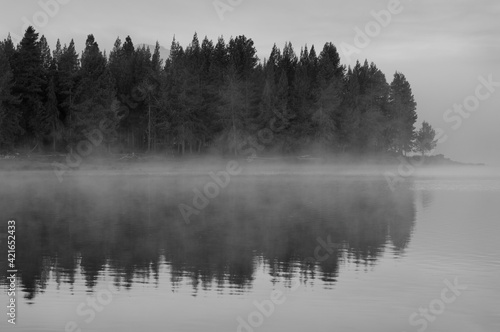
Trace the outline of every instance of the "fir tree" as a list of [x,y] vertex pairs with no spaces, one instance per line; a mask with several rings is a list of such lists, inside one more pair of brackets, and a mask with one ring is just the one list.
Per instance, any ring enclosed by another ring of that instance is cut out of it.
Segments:
[[417,119],[416,108],[416,103],[409,83],[406,78],[402,73],[396,72],[393,80],[390,86],[389,103],[389,114],[391,130],[389,134],[392,149],[397,152],[403,154],[412,150],[412,145],[415,135],[415,128],[414,126]]
[[437,145],[437,140],[435,139],[436,133],[432,126],[428,122],[424,121],[420,130],[416,133],[415,142],[415,151],[420,152],[424,156],[426,152],[429,152],[435,149]]
[[4,42],[0,42],[0,149],[10,149],[14,147],[17,138],[22,132],[19,122],[21,113],[18,108],[19,100],[13,93],[14,82],[9,60],[5,51],[6,43]]
[[28,27],[23,38],[20,43],[11,63],[15,80],[14,93],[19,95],[21,99],[20,107],[22,115],[21,120],[21,126],[24,130],[26,143],[30,142],[37,147],[41,136],[41,129],[38,121],[44,112],[43,105],[43,87],[46,83],[44,65],[38,34],[33,27]]

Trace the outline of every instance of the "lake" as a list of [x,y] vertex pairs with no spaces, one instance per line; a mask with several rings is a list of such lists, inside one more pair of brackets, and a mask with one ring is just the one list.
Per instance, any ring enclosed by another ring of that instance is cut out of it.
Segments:
[[[270,172],[245,170],[217,188],[208,172],[215,169],[197,172],[85,172],[69,174],[60,183],[52,172],[0,172],[1,250],[0,262],[2,317],[0,331],[343,331],[500,331],[500,245],[499,236],[500,172],[494,169],[477,168],[465,173],[460,170],[419,173],[391,189],[382,173],[330,172],[278,169]],[[16,326],[7,322],[8,289],[7,220],[16,220]],[[209,182],[208,195],[202,192]]]

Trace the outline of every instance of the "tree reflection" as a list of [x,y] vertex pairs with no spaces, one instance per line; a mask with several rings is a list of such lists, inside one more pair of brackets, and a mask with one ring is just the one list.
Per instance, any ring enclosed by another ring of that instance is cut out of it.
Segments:
[[[251,289],[258,265],[263,264],[272,282],[291,283],[292,279],[299,278],[305,283],[322,283],[326,288],[334,285],[339,273],[339,262],[349,260],[364,267],[374,265],[390,243],[398,253],[404,251],[410,240],[415,220],[414,192],[407,186],[401,186],[394,192],[390,191],[385,180],[376,178],[263,176],[237,178],[188,225],[184,223],[177,205],[192,200],[192,188],[205,183],[207,177],[192,177],[181,180],[175,177],[131,176],[68,178],[62,185],[49,176],[45,179],[27,177],[17,188],[9,181],[0,190],[0,210],[17,221],[17,262],[23,288],[29,300],[44,289],[50,277],[59,287],[61,283],[74,284],[79,273],[83,274],[89,292],[97,286],[99,277],[109,270],[116,284],[129,289],[136,281],[158,284],[163,266],[167,266],[173,292],[179,290],[187,282],[193,290],[230,289],[236,294]],[[328,238],[337,245],[329,249],[322,248],[318,240]],[[0,259],[0,274],[7,272],[5,254]],[[323,258],[310,260],[319,251]]]

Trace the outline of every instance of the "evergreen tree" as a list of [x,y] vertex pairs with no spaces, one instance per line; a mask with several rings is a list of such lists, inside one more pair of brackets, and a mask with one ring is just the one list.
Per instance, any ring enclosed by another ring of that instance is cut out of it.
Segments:
[[252,73],[256,66],[258,61],[257,53],[254,44],[253,40],[248,38],[244,36],[239,36],[235,38],[231,38],[227,47],[230,64],[236,72],[240,79],[244,82],[248,81],[251,77]]
[[219,37],[216,45],[214,49],[212,62],[210,68],[210,76],[216,86],[222,86],[224,81],[226,72],[228,68],[229,60],[228,48],[223,37]]
[[245,85],[239,77],[238,70],[234,67],[230,67],[228,72],[226,75],[226,81],[222,91],[221,92],[221,104],[219,108],[219,120],[222,126],[223,131],[219,141],[222,146],[223,151],[227,151],[236,155],[238,155],[241,146],[244,142],[246,136],[245,125]]
[[390,121],[390,130],[387,135],[391,145],[391,149],[396,152],[403,154],[412,150],[412,145],[415,135],[415,128],[414,126],[417,119],[416,108],[416,103],[409,83],[406,78],[402,73],[396,72],[393,80],[390,86],[389,101],[389,110],[388,114]]
[[299,129],[300,124],[296,121],[296,117],[290,105],[290,87],[288,81],[288,74],[283,70],[279,69],[280,73],[279,79],[274,92],[274,96],[273,105],[271,110],[274,123],[275,131],[278,133],[275,135],[276,139],[277,148],[280,152],[289,153],[297,148],[302,142],[298,138],[297,132]]
[[202,101],[200,111],[200,120],[203,125],[200,129],[198,151],[201,151],[203,148],[208,146],[215,138],[217,130],[217,110],[219,98],[219,86],[217,83],[217,74],[214,75],[213,69],[215,54],[215,46],[206,36],[202,42],[200,55],[201,59],[200,66],[200,78]]
[[55,89],[54,77],[51,77],[49,83],[47,93],[47,100],[45,106],[46,113],[46,117],[45,121],[48,125],[48,129],[52,138],[52,145],[53,151],[56,151],[56,146],[57,140],[60,140],[63,136],[63,124],[60,117],[59,107]]
[[338,130],[337,135],[338,145],[341,152],[353,151],[356,144],[356,138],[361,118],[360,105],[359,101],[360,87],[358,80],[357,70],[359,70],[358,63],[353,70],[349,66],[346,76],[343,90],[343,100],[341,105],[342,115],[338,120]]
[[158,41],[157,40],[151,62],[152,69],[154,73],[158,74],[161,72],[163,65],[163,61],[161,58],[160,49],[160,45]]
[[152,150],[156,151],[158,142],[162,141],[161,133],[165,132],[167,124],[166,120],[161,111],[162,105],[160,101],[160,90],[162,86],[162,65],[163,61],[160,55],[160,46],[158,42],[156,42],[155,49],[151,58],[150,65],[147,76],[144,79],[140,86],[145,96],[145,103],[147,107],[147,125],[148,147],[148,151]]
[[38,146],[41,130],[39,120],[44,111],[43,106],[43,87],[45,83],[44,72],[44,65],[42,56],[42,52],[38,38],[39,35],[33,27],[28,27],[13,58],[11,65],[12,66],[15,82],[14,89],[14,93],[20,96],[21,101],[19,106],[22,114],[21,119],[21,126],[25,134],[25,143],[31,142]]
[[385,76],[372,62],[369,66],[366,60],[364,64],[360,69],[358,81],[360,84],[360,104],[361,120],[359,125],[358,140],[358,148],[360,152],[382,152],[386,147],[386,143],[384,137],[384,133],[387,122],[385,116],[387,105],[387,100],[389,91]]
[[242,116],[246,117],[245,126],[249,126],[255,120],[251,117],[258,112],[258,101],[259,93],[254,84],[255,71],[257,66],[258,61],[257,52],[254,46],[253,40],[242,35],[230,40],[227,48],[228,52],[229,62],[228,66],[229,70],[226,77],[224,90],[227,91],[228,86],[228,77],[235,75],[234,79],[229,80],[234,83],[239,82],[238,86],[241,84],[243,99],[241,107]]
[[0,149],[11,149],[15,145],[17,137],[23,132],[19,124],[20,116],[21,114],[18,109],[19,99],[12,93],[14,84],[13,79],[13,75],[10,66],[10,62],[5,51],[6,43],[5,41],[0,43]]
[[[115,93],[115,83],[107,64],[107,60],[101,51],[93,36],[89,35],[86,42],[86,46],[82,56],[79,82],[75,94],[75,101],[72,108],[74,116],[70,125],[73,133],[73,141],[82,139],[89,130],[93,130],[99,128],[101,121],[106,121],[108,125],[107,127],[116,126],[120,120],[117,113],[118,108]],[[114,131],[110,130],[105,136],[105,141],[108,143],[116,139]]]
[[344,74],[345,69],[340,63],[340,56],[337,51],[336,47],[331,43],[326,43],[319,57],[318,62],[318,69],[319,79],[323,84],[327,84],[335,78],[342,78]]
[[423,157],[427,151],[429,152],[435,149],[437,145],[437,140],[435,139],[436,133],[430,124],[424,121],[420,130],[416,133],[415,144],[415,150],[421,153]]
[[59,63],[62,53],[62,49],[61,44],[59,38],[56,43],[56,47],[54,51],[53,50],[52,58],[57,62],[55,63]]
[[[184,49],[174,37],[169,57],[163,66],[158,41],[153,52],[146,46],[135,47],[129,35],[123,43],[118,37],[108,59],[100,50],[93,36],[89,35],[80,61],[73,41],[67,46],[58,41],[52,53],[48,41],[30,26],[16,49],[10,37],[0,43],[0,149],[23,144],[41,148],[45,142],[54,150],[84,138],[87,131],[98,128],[103,119],[107,123],[106,144],[118,139],[130,150],[157,151],[161,148],[177,149],[180,154],[201,152],[214,144],[230,154],[238,154],[248,145],[257,146],[255,140],[259,136],[258,150],[277,151],[287,153],[309,150],[315,146],[328,153],[351,152],[358,153],[409,152],[414,148],[423,153],[433,148],[432,128],[425,121],[422,129],[415,136],[416,105],[410,86],[403,74],[397,72],[390,86],[375,64],[366,61],[346,70],[334,45],[327,42],[318,56],[314,47],[303,47],[298,57],[288,41],[282,51],[274,44],[268,59],[260,64],[252,39],[242,36],[231,38],[227,44],[221,36],[215,43],[205,37],[201,42],[196,32],[190,44]],[[272,129],[272,138],[267,140],[260,136],[263,129]]]
[[9,61],[10,65],[11,66],[12,66],[14,59],[14,57],[16,53],[16,49],[14,44],[11,38],[10,33],[2,43],[2,45],[3,51],[7,60]]
[[298,59],[292,46],[291,42],[286,43],[281,56],[278,63],[279,68],[286,74],[287,82],[290,89],[289,92],[293,91],[293,86],[296,68],[297,67]]
[[180,153],[185,154],[186,150],[186,145],[193,140],[195,129],[195,123],[196,119],[194,115],[194,111],[191,105],[199,102],[191,99],[188,91],[191,87],[187,78],[187,57],[184,50],[174,37],[170,51],[170,56],[166,63],[165,70],[167,78],[165,85],[165,90],[162,96],[162,104],[166,105],[169,120],[172,133],[172,146],[177,148]]
[[41,59],[42,65],[46,75],[47,75],[49,71],[52,64],[52,55],[50,49],[50,48],[46,39],[45,36],[42,35],[39,42],[41,57]]
[[293,91],[291,95],[291,102],[295,109],[294,114],[299,125],[297,129],[299,129],[295,134],[297,138],[302,137],[306,144],[310,143],[311,139],[314,135],[312,121],[312,115],[314,112],[314,104],[316,101],[313,92],[314,87],[313,76],[314,69],[311,61],[309,57],[309,51],[307,45],[301,50],[300,58],[297,64],[293,84]]
[[135,50],[131,38],[127,37],[124,45],[119,37],[117,38],[109,58],[109,69],[116,83],[116,91],[118,99],[126,110],[122,115],[126,116],[121,123],[120,133],[124,136],[128,147],[134,149],[139,142],[139,129],[135,126],[141,122],[141,115],[138,109],[143,97],[138,91],[137,83],[134,78]]
[[338,122],[342,121],[343,112],[339,109],[342,102],[344,73],[344,67],[340,65],[340,57],[335,46],[331,43],[326,43],[322,51],[318,60],[317,75],[317,88],[315,92],[315,102],[314,107],[315,111],[312,117],[314,136],[314,142],[318,144],[322,148],[333,152],[338,143],[338,136],[337,132]]
[[61,119],[65,125],[63,135],[67,141],[72,141],[72,129],[74,116],[72,113],[75,97],[76,90],[79,80],[79,60],[75,49],[75,45],[73,39],[68,46],[64,46],[58,58],[54,57],[57,62],[57,73],[55,81],[56,89],[56,95],[59,103],[59,107],[61,115]]

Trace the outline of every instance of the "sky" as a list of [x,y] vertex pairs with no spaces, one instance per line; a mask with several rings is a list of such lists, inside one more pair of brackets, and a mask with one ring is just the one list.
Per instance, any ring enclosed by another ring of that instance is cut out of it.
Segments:
[[134,43],[154,45],[156,41],[168,49],[174,36],[183,46],[187,46],[196,31],[201,39],[205,36],[216,41],[220,35],[228,41],[231,36],[245,35],[253,40],[259,56],[262,60],[268,56],[274,43],[281,49],[287,41],[292,43],[297,54],[304,45],[314,45],[319,52],[326,42],[331,42],[338,48],[343,64],[354,65],[356,60],[374,62],[384,73],[389,84],[396,71],[402,72],[410,83],[417,103],[418,128],[422,121],[427,121],[436,129],[442,138],[436,152],[458,161],[500,166],[500,0],[316,0],[302,1],[280,0],[145,0],[138,1],[101,0],[0,0],[0,38],[4,40],[10,32],[15,41],[29,24],[46,37],[53,47],[60,38],[62,45],[74,39],[78,49],[82,49],[88,34],[93,34],[102,49],[109,51],[118,36],[123,40],[130,35]]

